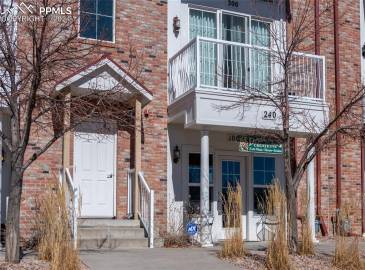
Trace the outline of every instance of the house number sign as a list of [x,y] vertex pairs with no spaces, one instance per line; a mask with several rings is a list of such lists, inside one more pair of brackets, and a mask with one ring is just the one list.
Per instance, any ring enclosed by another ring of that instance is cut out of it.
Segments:
[[227,0],[228,6],[233,7],[238,7],[239,6],[239,2],[234,0]]

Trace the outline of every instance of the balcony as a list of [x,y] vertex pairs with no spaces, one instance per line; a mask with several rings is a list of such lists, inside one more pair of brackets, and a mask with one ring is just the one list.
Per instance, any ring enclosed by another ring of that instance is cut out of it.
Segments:
[[[324,124],[328,117],[328,107],[325,101],[325,58],[320,56],[296,52],[291,54],[286,71],[287,76],[283,76],[284,72],[283,65],[279,58],[285,55],[267,48],[245,44],[209,38],[198,37],[192,40],[169,60],[169,122],[184,123],[186,127],[195,128],[202,126],[212,125],[226,127],[276,129],[280,130],[280,118],[264,121],[264,113],[277,111],[277,107],[267,102],[263,104],[259,95],[249,101],[249,106],[244,113],[240,113],[238,106],[233,105],[239,103],[243,96],[255,93],[276,96],[282,91],[284,82],[287,86],[291,110],[296,113],[304,115],[313,121]],[[303,119],[292,119],[292,131],[296,133],[306,133],[317,132],[306,130],[302,125]],[[230,108],[225,111],[221,108]]]

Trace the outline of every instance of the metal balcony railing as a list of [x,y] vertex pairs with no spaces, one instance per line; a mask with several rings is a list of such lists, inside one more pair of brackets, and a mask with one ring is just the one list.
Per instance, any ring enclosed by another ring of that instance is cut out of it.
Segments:
[[269,92],[282,91],[284,82],[286,83],[289,95],[313,99],[325,100],[325,60],[323,56],[320,56],[296,52],[290,54],[290,59],[286,63],[285,70],[281,59],[289,54],[268,49],[269,48],[209,38],[197,37],[192,40],[170,59],[169,64],[169,97],[170,103],[190,90],[198,88],[215,89],[241,91]]

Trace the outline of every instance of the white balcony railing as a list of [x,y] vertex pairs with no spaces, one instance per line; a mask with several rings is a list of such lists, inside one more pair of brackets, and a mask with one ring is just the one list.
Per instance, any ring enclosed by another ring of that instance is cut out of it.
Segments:
[[[233,90],[248,90],[273,92],[283,89],[284,73],[280,59],[285,54],[262,47],[228,41],[198,37],[192,40],[170,59],[169,64],[169,97],[170,103],[190,90],[198,88],[211,88]],[[316,99],[324,100],[325,96],[325,61],[323,56],[295,52],[290,55],[291,59],[287,61],[288,64],[285,70],[287,75],[287,82],[290,90],[288,95]]]

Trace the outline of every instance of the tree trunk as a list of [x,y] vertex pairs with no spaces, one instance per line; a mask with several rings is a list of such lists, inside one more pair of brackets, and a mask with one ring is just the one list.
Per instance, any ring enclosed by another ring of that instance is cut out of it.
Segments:
[[16,263],[20,262],[19,234],[20,207],[22,188],[22,181],[23,175],[20,171],[20,167],[16,166],[12,167],[11,180],[11,187],[8,204],[6,224],[6,253],[5,257],[7,262]]
[[288,221],[289,226],[288,233],[288,239],[289,249],[292,253],[296,253],[298,250],[298,238],[297,217],[297,195],[294,188],[293,181],[292,179],[287,179],[286,188],[287,193]]

